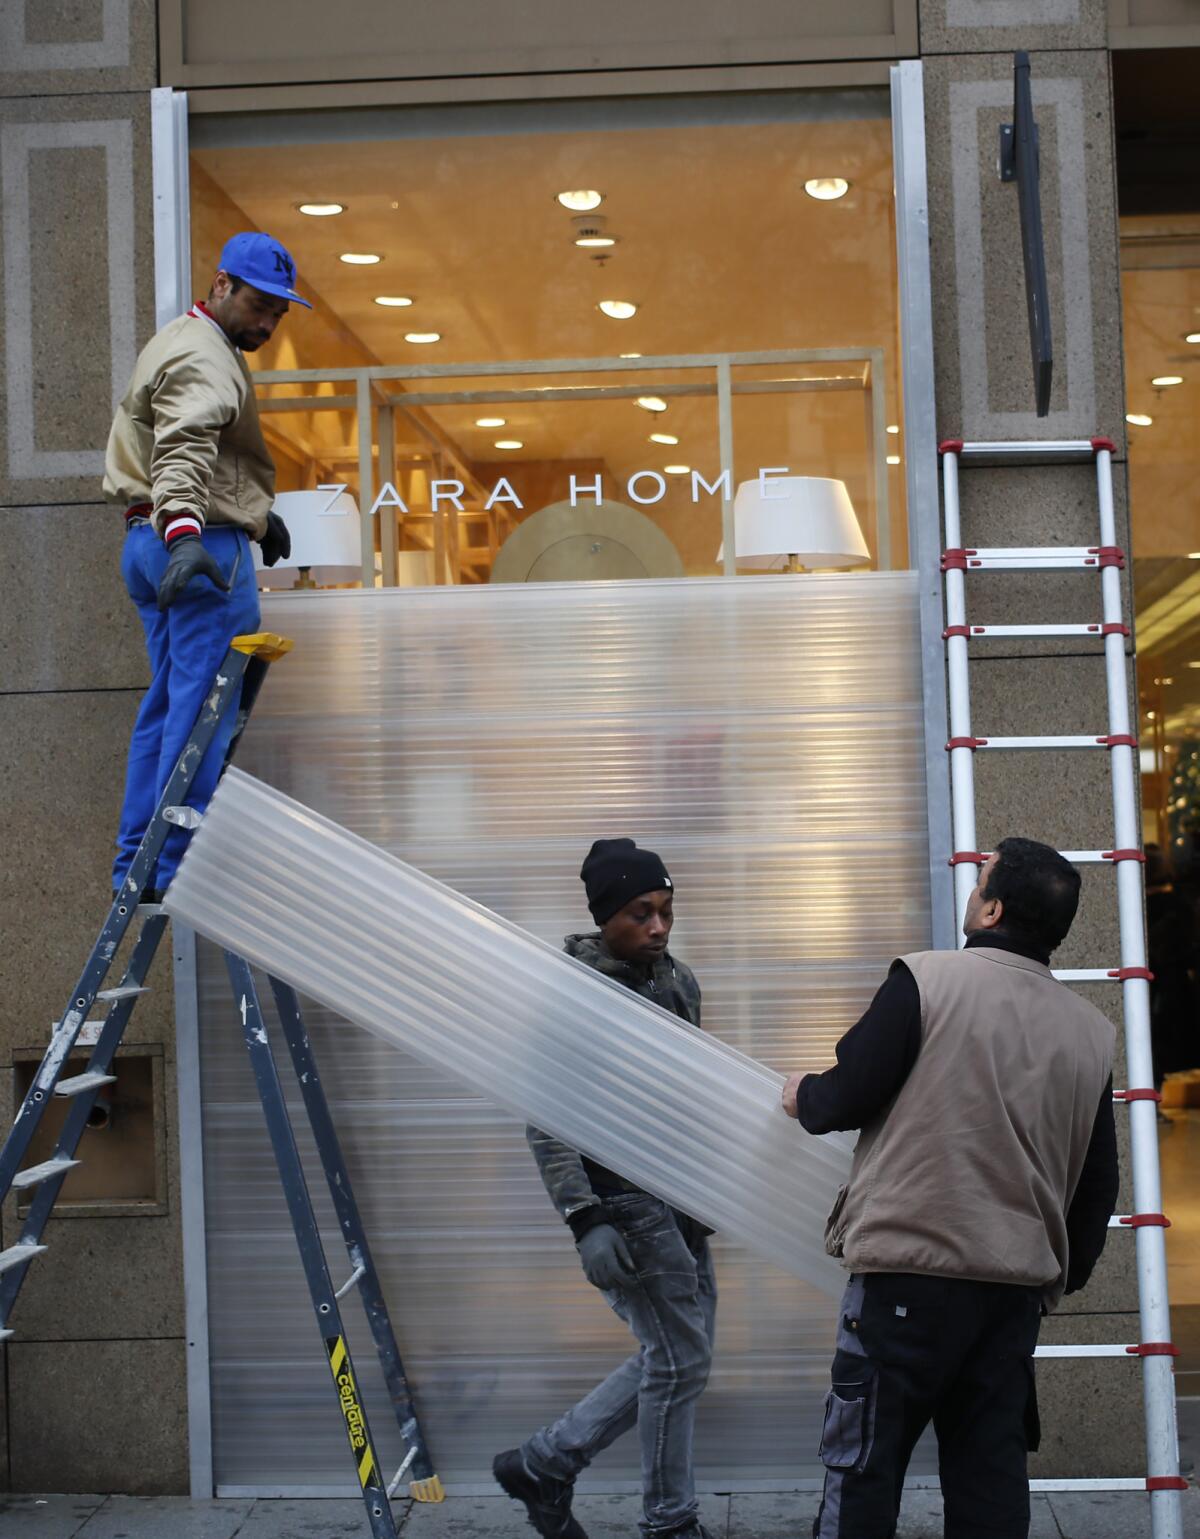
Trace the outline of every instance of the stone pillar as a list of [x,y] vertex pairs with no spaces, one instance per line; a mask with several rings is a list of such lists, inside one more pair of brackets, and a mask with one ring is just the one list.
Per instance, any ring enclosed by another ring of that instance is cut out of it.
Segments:
[[[8,0],[0,9],[0,344],[3,360],[3,428],[0,432],[0,755],[0,908],[6,920],[0,983],[0,1108],[12,1106],[15,1060],[43,1050],[104,914],[128,734],[146,674],[140,631],[120,580],[121,519],[100,501],[103,452],[113,406],[154,323],[149,92],[158,78],[153,0]],[[0,1489],[167,1492],[187,1488],[187,1442],[177,1160],[165,1127],[159,1127],[158,1201],[54,1219],[15,1311],[0,1398]],[[156,1057],[158,1115],[173,1123],[174,1089],[170,960],[165,952],[126,1039]],[[10,1199],[0,1217],[4,1245],[17,1237],[16,1203]],[[121,1133],[118,1101],[111,1132],[89,1132],[81,1148]]]
[[[990,440],[1113,438],[1119,544],[1128,549],[1118,230],[1105,0],[920,0],[921,42],[925,73],[939,438]],[[1098,734],[1108,729],[1102,642],[1066,640],[998,640],[972,646],[972,729],[977,735]],[[978,838],[985,851],[1007,834],[1023,834],[1066,848],[1113,848],[1108,756],[1099,752],[977,754]],[[1137,1360],[1053,1360],[1038,1367],[1044,1441],[1030,1473],[1035,1477],[1145,1474]],[[1096,475],[1091,464],[1056,468],[964,469],[960,478],[964,544],[977,546],[1097,543]],[[1054,385],[1047,419],[1035,417],[1016,189],[997,180],[999,124],[1012,121],[1012,53],[1020,47],[1031,54],[1034,105],[1040,132],[1041,190],[1054,346]],[[968,621],[1001,624],[1100,620],[1100,590],[1096,574],[983,574],[968,580]],[[1089,1288],[1067,1299],[1042,1332],[1044,1343],[1133,1342],[1139,1339],[1133,1241],[1128,1231],[1113,1234]],[[1062,967],[1117,965],[1118,937],[1114,871],[1086,866],[1080,916],[1054,963]],[[1120,1025],[1119,986],[1085,985],[1080,990]],[[1127,1123],[1117,1108],[1126,1177],[1119,1203],[1129,1212]],[[1132,592],[1127,571],[1124,602],[1131,621]],[[1120,1046],[1115,1079],[1125,1083]]]

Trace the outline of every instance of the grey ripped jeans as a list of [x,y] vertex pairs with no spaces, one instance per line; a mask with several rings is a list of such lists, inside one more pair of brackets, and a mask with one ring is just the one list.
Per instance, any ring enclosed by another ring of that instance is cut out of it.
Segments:
[[625,1194],[605,1200],[606,1211],[624,1236],[638,1274],[635,1284],[604,1296],[639,1341],[640,1349],[559,1419],[537,1432],[522,1447],[523,1456],[533,1471],[570,1481],[603,1449],[636,1423],[641,1447],[644,1511],[641,1527],[645,1535],[669,1534],[695,1521],[697,1511],[692,1464],[692,1444],[696,1405],[708,1379],[715,1330],[716,1284],[707,1240],[700,1236],[687,1240],[670,1206],[646,1194]]

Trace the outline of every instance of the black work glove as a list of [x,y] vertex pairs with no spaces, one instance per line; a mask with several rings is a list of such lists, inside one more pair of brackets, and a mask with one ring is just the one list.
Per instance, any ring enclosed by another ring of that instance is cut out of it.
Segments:
[[267,528],[260,540],[263,564],[269,568],[282,558],[286,559],[291,554],[291,540],[289,531],[281,516],[271,510],[267,515]]
[[172,605],[189,582],[196,576],[208,577],[217,588],[226,593],[231,590],[216,561],[196,535],[184,535],[173,540],[170,546],[168,563],[158,589],[157,602],[159,610],[166,610]]
[[597,1224],[585,1232],[577,1245],[585,1275],[591,1284],[604,1291],[622,1290],[634,1280],[636,1275],[635,1267],[623,1237],[615,1227],[609,1224]]

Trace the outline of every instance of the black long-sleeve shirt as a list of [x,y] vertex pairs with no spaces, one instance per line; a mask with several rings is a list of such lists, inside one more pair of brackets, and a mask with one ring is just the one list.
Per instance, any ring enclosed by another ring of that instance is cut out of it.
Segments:
[[[835,1065],[823,1073],[807,1075],[800,1083],[797,1100],[799,1122],[812,1134],[860,1129],[881,1115],[902,1087],[916,1060],[921,1044],[920,993],[914,976],[902,962],[896,962],[862,1017],[837,1043]],[[1065,1293],[1075,1292],[1085,1285],[1103,1249],[1119,1186],[1111,1076],[1100,1100],[1079,1181],[1066,1214],[1069,1260]],[[1010,951],[1046,964],[1049,957],[993,931],[972,935],[965,944]]]

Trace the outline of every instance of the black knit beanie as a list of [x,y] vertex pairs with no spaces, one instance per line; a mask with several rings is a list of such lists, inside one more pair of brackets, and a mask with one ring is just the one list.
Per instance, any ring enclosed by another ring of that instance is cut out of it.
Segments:
[[602,925],[633,899],[647,892],[673,889],[673,884],[660,857],[654,852],[637,847],[631,838],[596,840],[583,863],[580,874],[585,886],[589,909],[596,923]]

